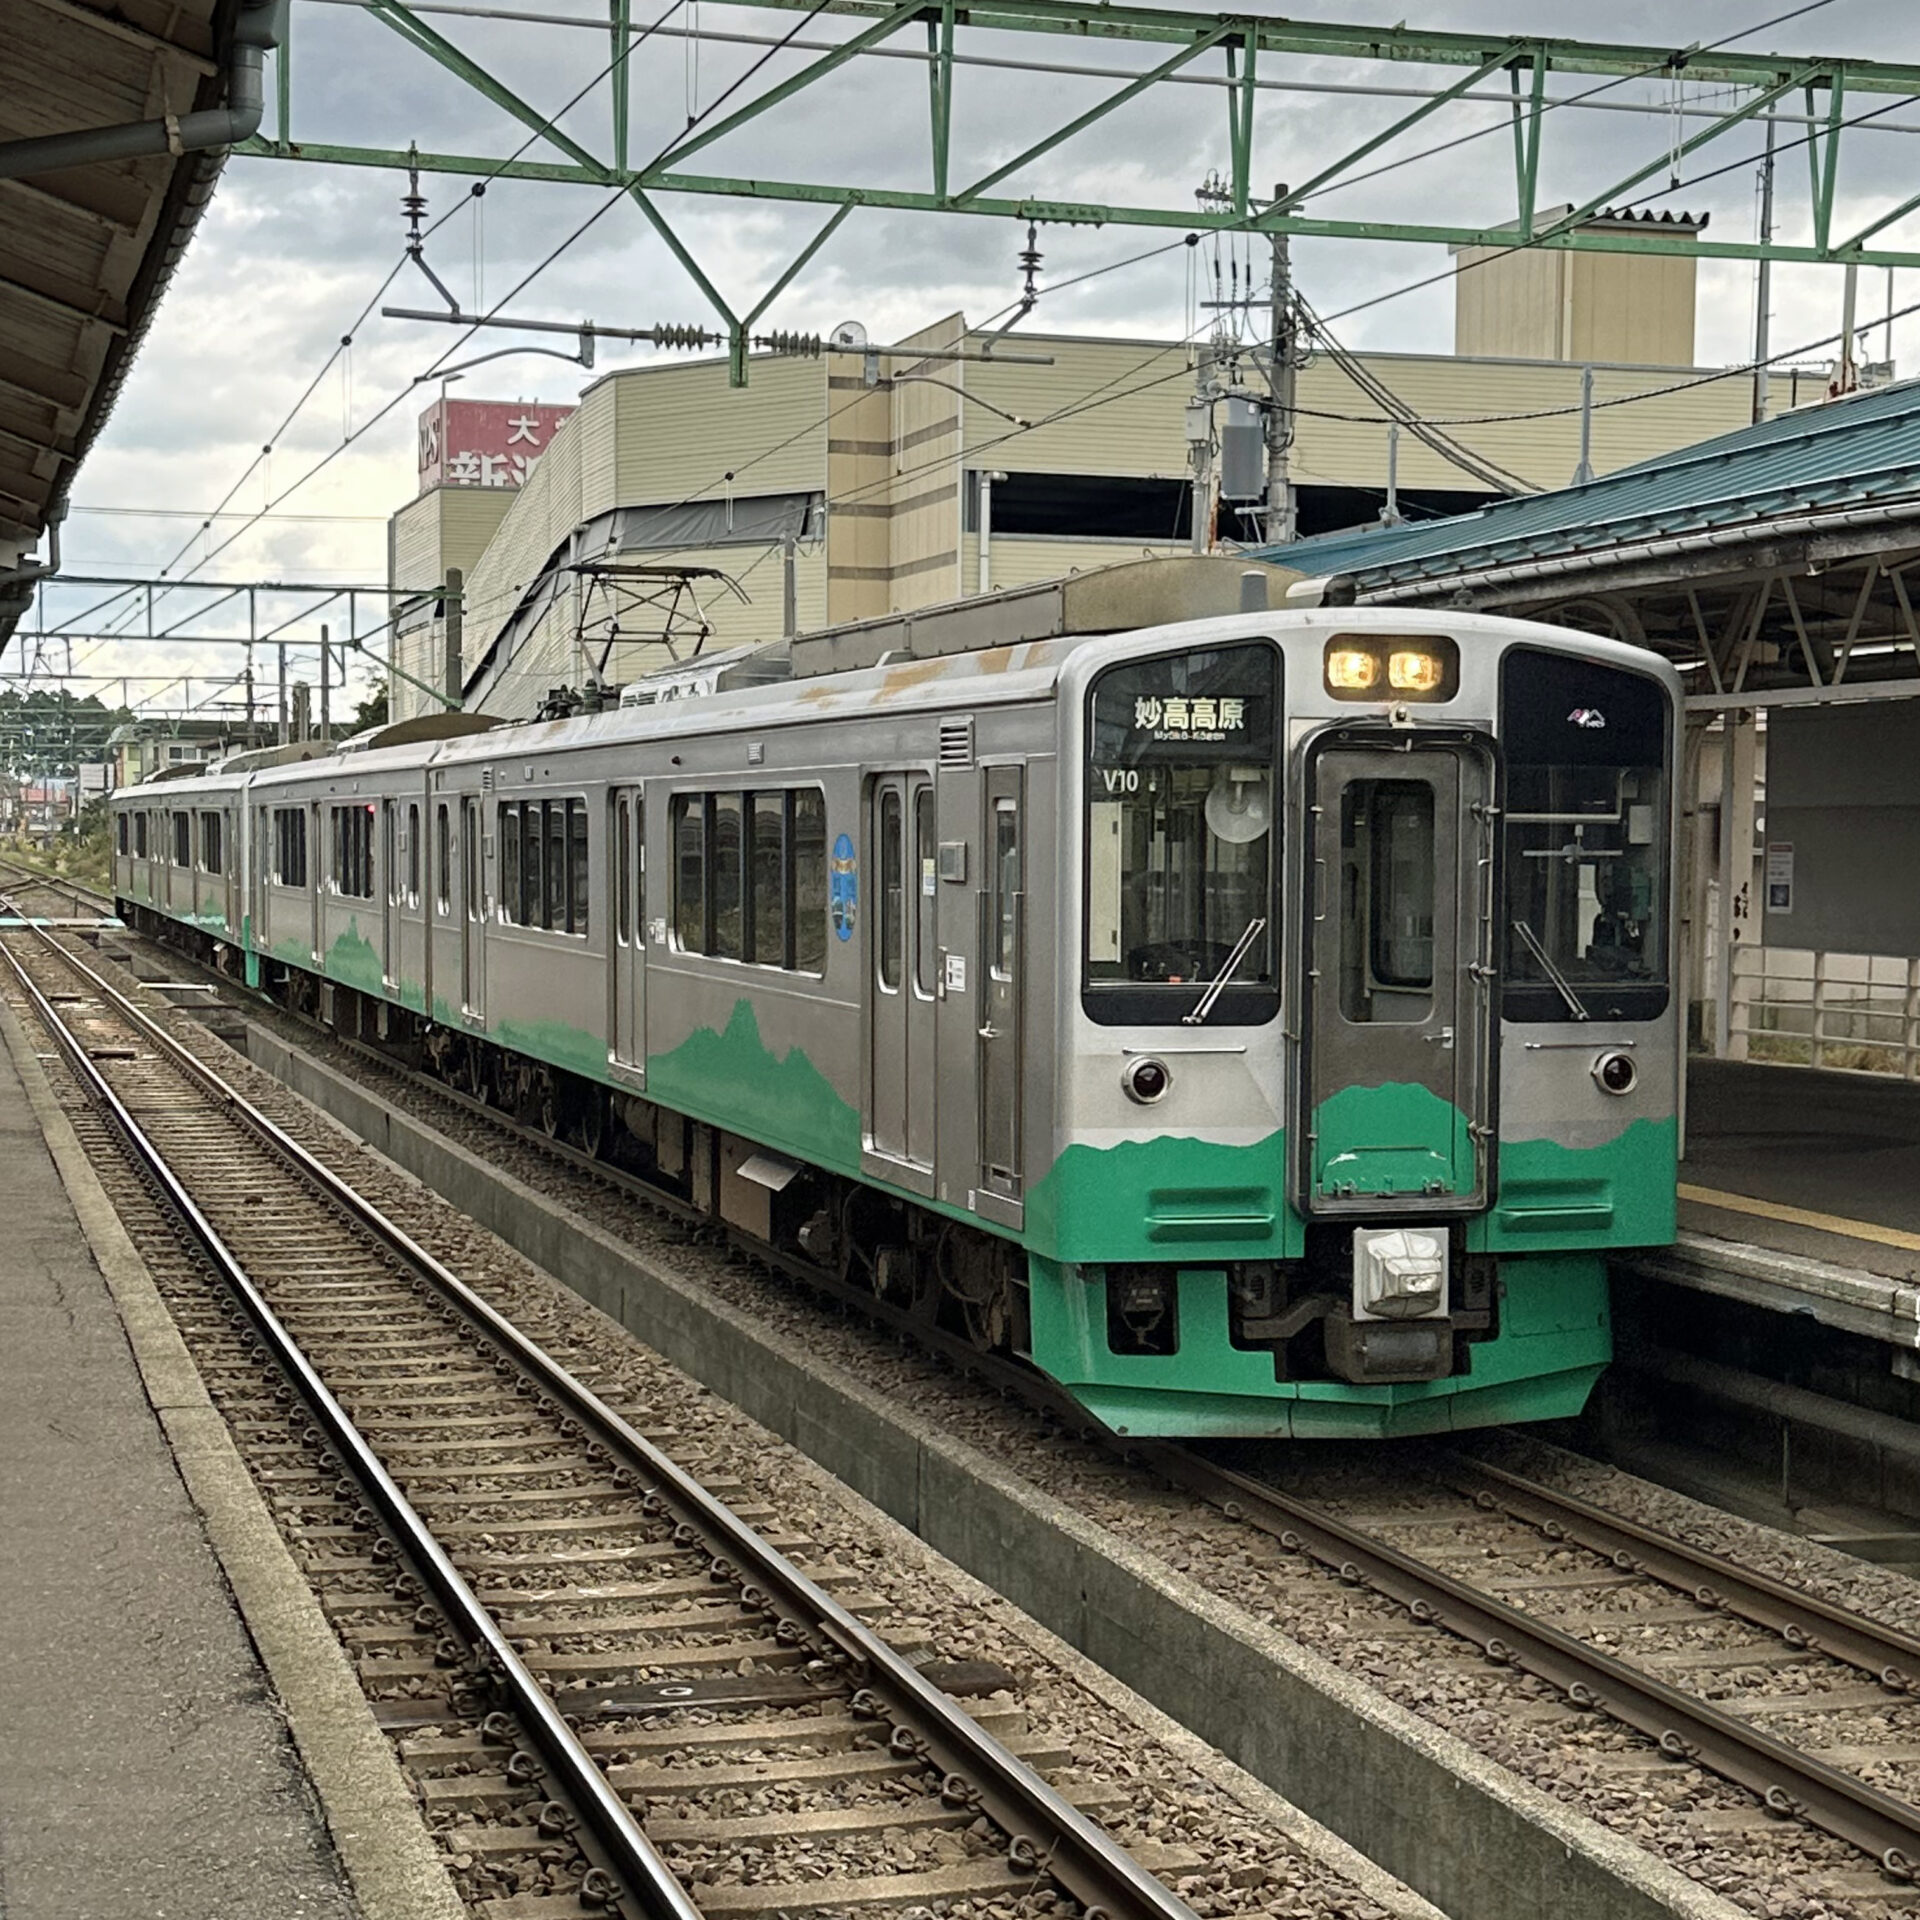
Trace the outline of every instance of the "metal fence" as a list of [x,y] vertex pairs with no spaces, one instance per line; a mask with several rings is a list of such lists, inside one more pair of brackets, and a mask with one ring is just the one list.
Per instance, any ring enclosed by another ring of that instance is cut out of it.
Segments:
[[1728,1054],[1730,1058],[1920,1078],[1920,958],[1836,953],[1743,945],[1734,951]]

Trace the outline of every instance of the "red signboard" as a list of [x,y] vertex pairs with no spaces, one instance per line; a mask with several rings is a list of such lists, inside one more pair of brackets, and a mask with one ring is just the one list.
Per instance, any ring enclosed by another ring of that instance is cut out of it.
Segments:
[[515,488],[524,483],[531,469],[573,407],[442,398],[419,416],[419,491],[443,484]]

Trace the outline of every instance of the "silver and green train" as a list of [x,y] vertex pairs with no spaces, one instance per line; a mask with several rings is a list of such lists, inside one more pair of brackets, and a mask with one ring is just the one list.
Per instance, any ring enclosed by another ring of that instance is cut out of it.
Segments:
[[117,793],[116,897],[133,923],[187,942],[255,984],[666,1183],[737,1232],[794,1251],[1030,1361],[1109,1427],[1137,1435],[1394,1436],[1575,1414],[1610,1356],[1607,1256],[1673,1237],[1679,1048],[1671,983],[1676,679],[1650,654],[1563,630],[1474,615],[1312,609],[1000,643],[979,609],[946,653],[933,626],[896,621],[912,652],[838,642],[700,662],[632,688],[618,709],[537,724],[398,726],[320,758],[284,748]]

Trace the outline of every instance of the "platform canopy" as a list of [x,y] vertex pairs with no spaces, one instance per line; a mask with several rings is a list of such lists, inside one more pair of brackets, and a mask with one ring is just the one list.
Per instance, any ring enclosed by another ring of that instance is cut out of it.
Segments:
[[[0,38],[6,78],[0,89],[0,648],[25,607],[32,584],[16,577],[23,561],[62,511],[75,468],[99,434],[226,156],[224,145],[175,153],[183,120],[217,110],[228,92],[227,54],[239,8],[234,0],[112,0],[111,7],[74,0],[0,0]],[[143,127],[157,129],[152,151],[115,158],[88,157],[87,137],[114,129],[124,137]]]
[[1788,411],[1766,422],[1602,476],[1586,485],[1495,503],[1470,514],[1327,534],[1257,554],[1305,575],[1291,602],[1465,608],[1519,615],[1610,635],[1666,653],[1687,677],[1690,708],[1746,708],[1920,692],[1920,384],[1910,381]]

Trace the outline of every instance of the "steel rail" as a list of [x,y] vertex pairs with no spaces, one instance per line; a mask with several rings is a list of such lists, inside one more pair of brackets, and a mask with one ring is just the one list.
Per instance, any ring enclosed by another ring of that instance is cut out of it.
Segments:
[[[976,1808],[1009,1834],[1009,1860],[1057,1882],[1085,1907],[1100,1909],[1114,1920],[1196,1920],[1191,1909],[903,1658],[461,1280],[84,961],[41,933],[44,943],[153,1043],[459,1311],[623,1466],[615,1470],[647,1482],[645,1498],[671,1517],[688,1545],[696,1537],[713,1553],[715,1578],[737,1584],[743,1604],[785,1622],[784,1638],[806,1645],[849,1676],[870,1706],[893,1721],[892,1745],[942,1772],[944,1798]],[[482,1609],[486,1644],[538,1689]],[[548,1716],[589,1769],[592,1762],[541,1693]],[[435,1544],[431,1551],[453,1581],[461,1578]],[[85,1077],[104,1089],[107,1083],[88,1059]],[[651,1846],[620,1804],[625,1822],[651,1853]],[[405,1499],[373,1460],[395,1502]],[[698,1909],[673,1909],[682,1920]]]
[[1607,1557],[1617,1566],[1681,1591],[1704,1608],[1722,1611],[1779,1634],[1790,1647],[1817,1652],[1865,1672],[1894,1692],[1920,1695],[1920,1638],[1855,1614],[1766,1574],[1745,1569],[1680,1539],[1484,1461],[1468,1457],[1460,1462],[1458,1489],[1488,1508],[1498,1508],[1556,1541],[1562,1539]]
[[1891,1879],[1910,1883],[1920,1876],[1920,1810],[1767,1735],[1695,1696],[1647,1674],[1378,1540],[1321,1509],[1170,1443],[1134,1440],[1129,1451],[1167,1480],[1278,1539],[1282,1546],[1322,1563],[1350,1584],[1370,1589],[1403,1605],[1416,1620],[1442,1628],[1479,1646],[1489,1658],[1545,1680],[1579,1710],[1603,1712],[1655,1740],[1664,1754],[1701,1766],[1755,1793],[1769,1812],[1806,1821],[1871,1854]]
[[[600,1890],[603,1907],[622,1907],[628,1894],[650,1920],[702,1920],[699,1910],[599,1767],[390,1475],[220,1234],[10,947],[0,946],[8,965],[93,1101],[106,1113],[246,1313],[267,1350],[307,1405],[312,1417],[414,1573],[468,1648],[475,1669],[492,1679],[528,1731],[548,1772],[589,1827],[605,1865],[619,1881]],[[70,963],[74,958],[50,941],[52,951]],[[122,1010],[138,1013],[116,994]],[[141,1030],[159,1033],[141,1017]]]

